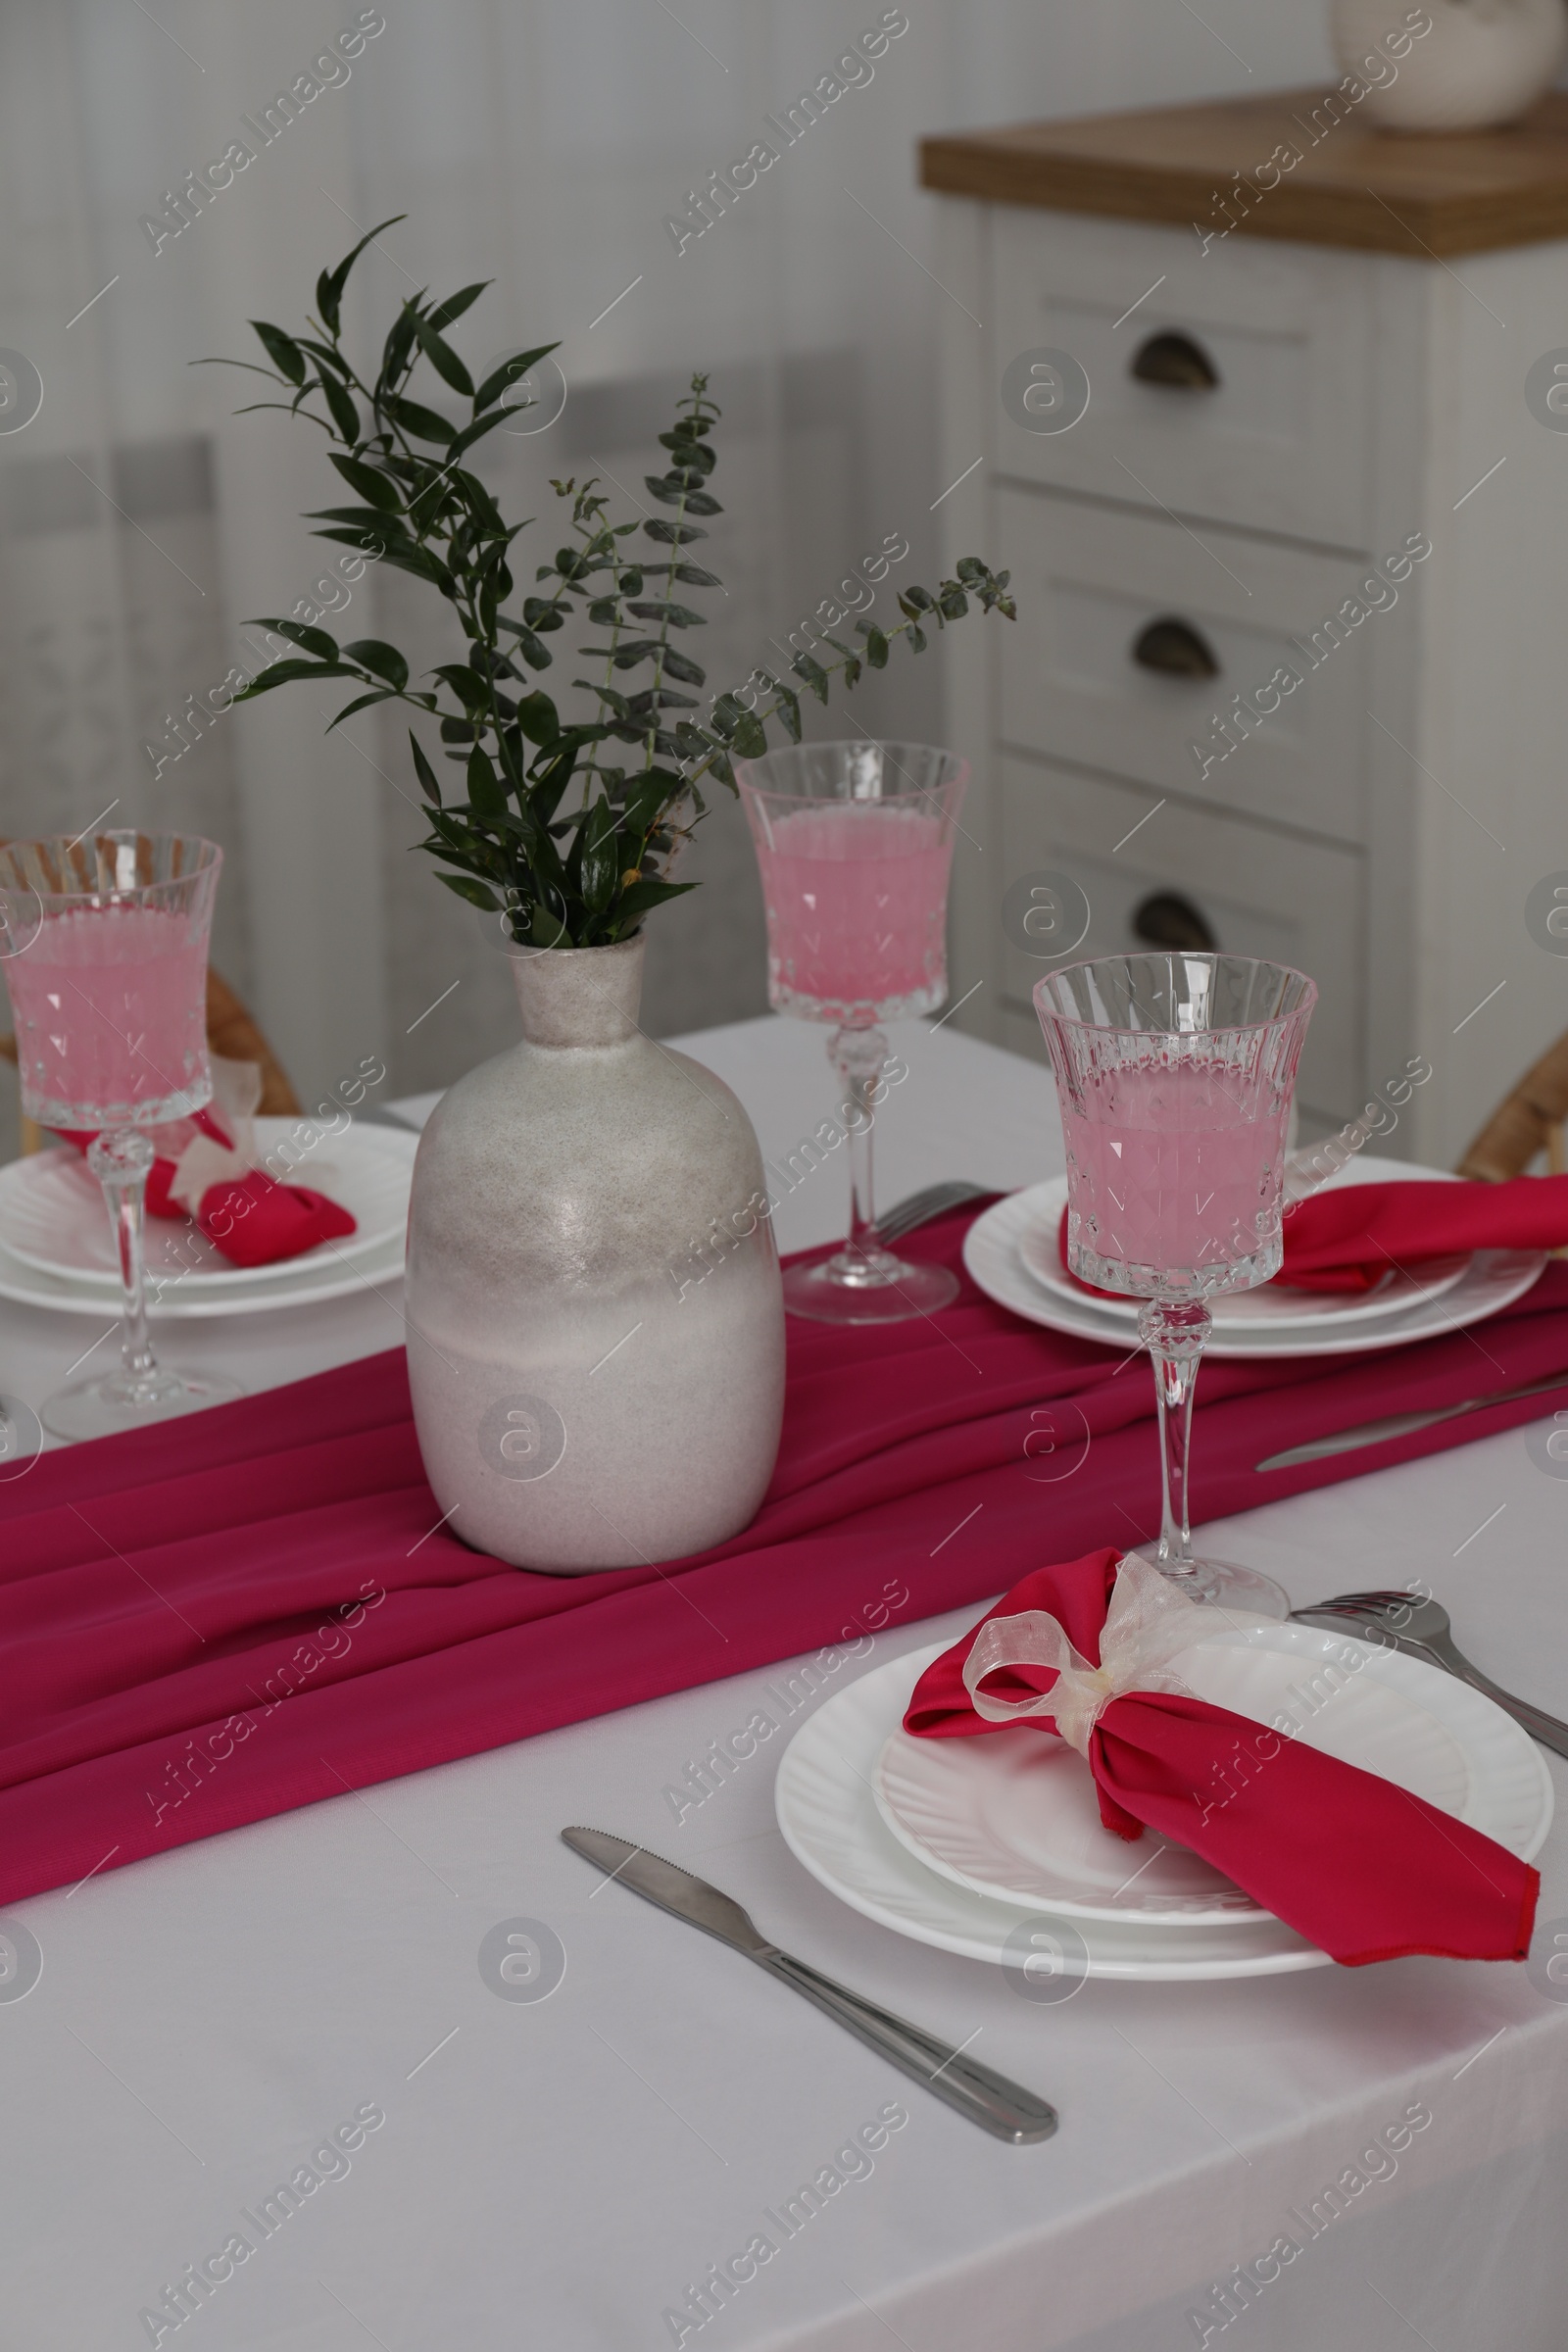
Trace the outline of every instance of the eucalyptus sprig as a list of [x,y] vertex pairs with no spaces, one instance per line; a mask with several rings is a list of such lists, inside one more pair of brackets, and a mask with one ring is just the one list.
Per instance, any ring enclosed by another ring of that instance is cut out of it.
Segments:
[[[436,768],[411,727],[411,756],[432,828],[423,842],[454,893],[506,920],[515,939],[543,948],[607,945],[635,935],[653,907],[694,886],[666,878],[673,851],[707,809],[701,783],[711,775],[734,791],[732,760],[761,756],[773,721],[796,743],[802,734],[799,689],[766,671],[701,706],[707,672],[677,639],[706,621],[680,594],[722,585],[686,554],[721,508],[710,489],[719,413],[699,373],[661,440],[669,464],[645,486],[668,515],[613,523],[596,478],[552,483],[569,510],[569,541],[536,568],[533,593],[518,595],[510,551],[527,522],[508,525],[489,490],[463,462],[475,444],[514,415],[504,396],[558,346],[551,343],[509,360],[477,384],[446,334],[490,281],[431,302],[425,290],[402,303],[372,376],[363,376],[343,349],[340,308],[354,263],[401,216],[380,224],[317,284],[317,314],[305,334],[251,320],[271,367],[255,369],[292,397],[250,404],[309,417],[328,434],[330,463],[358,503],[315,512],[321,535],[425,580],[455,612],[466,658],[438,665],[414,685],[406,656],[379,638],[339,644],[326,630],[281,617],[259,620],[300,649],[260,673],[235,702],[294,681],[349,678],[360,690],[329,724],[394,700],[436,721],[447,759],[462,768],[461,792],[444,794]],[[789,673],[825,706],[834,676],[852,690],[866,668],[883,668],[897,638],[923,653],[929,629],[963,617],[971,601],[1014,618],[1006,574],[967,557],[934,592],[911,586],[898,597],[903,619],[888,630],[858,620],[858,647],[823,633],[835,661],[797,654]],[[555,659],[548,643],[579,611],[601,639],[577,649],[598,673],[571,679],[590,707],[570,717],[533,681]],[[461,422],[409,393],[421,363],[468,408]],[[653,551],[625,544],[640,532]]]

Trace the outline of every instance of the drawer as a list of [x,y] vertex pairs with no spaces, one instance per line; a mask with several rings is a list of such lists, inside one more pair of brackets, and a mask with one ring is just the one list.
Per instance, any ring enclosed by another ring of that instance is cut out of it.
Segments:
[[[1032,432],[998,408],[997,456],[1003,473],[1353,549],[1364,546],[1370,483],[1374,270],[1364,256],[1233,236],[1202,251],[1194,232],[1001,206],[992,214],[992,359],[996,383],[1016,355],[1042,347],[1065,349],[1088,373],[1089,411],[1066,432]],[[1132,370],[1153,336],[1183,334],[1198,345],[1219,380],[1210,390],[1143,381]],[[1122,314],[1161,278],[1130,317]]]
[[998,763],[1004,885],[1036,870],[1063,870],[1083,889],[1091,911],[1088,933],[1066,957],[1037,960],[1006,940],[1002,951],[1002,992],[1006,1013],[1004,1044],[1043,1059],[1045,1050],[1030,997],[1035,980],[1065,960],[1149,949],[1134,929],[1135,912],[1153,893],[1178,893],[1201,914],[1219,951],[1277,960],[1311,974],[1320,991],[1304,1049],[1298,1091],[1303,1116],[1337,1127],[1363,1104],[1363,859],[1361,854],[1277,833],[1266,826],[1171,801],[1127,840],[1158,797],[1132,788],[1081,778],[1044,763],[1004,756]]
[[[1369,644],[1411,636],[1417,569],[1401,590],[1379,576],[1358,606],[1360,621],[1328,623],[1372,570],[1348,559],[1254,540],[1205,525],[1198,536],[1162,516],[1140,516],[1004,485],[996,492],[1000,561],[1011,570],[1019,616],[1000,640],[1000,732],[1006,742],[1042,756],[1072,760],[1346,841],[1365,838],[1363,770]],[[1235,717],[1232,705],[1270,701],[1269,683],[1287,665],[1301,681],[1265,719]],[[1207,655],[1217,674],[1190,674],[1179,664]],[[1181,624],[1177,640],[1167,626],[1153,642],[1145,635],[1160,622]],[[1230,711],[1231,737],[1217,724]]]

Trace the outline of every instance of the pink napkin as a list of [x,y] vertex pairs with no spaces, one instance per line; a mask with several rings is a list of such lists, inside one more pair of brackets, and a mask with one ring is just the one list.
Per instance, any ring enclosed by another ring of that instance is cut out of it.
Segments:
[[[320,1192],[302,1185],[280,1183],[262,1169],[250,1169],[243,1175],[215,1182],[201,1194],[193,1221],[223,1256],[239,1267],[251,1268],[290,1259],[325,1243],[354,1234],[358,1224],[352,1213]],[[170,1190],[176,1177],[176,1161],[161,1156],[155,1160],[146,1188],[146,1213],[165,1219],[184,1219],[186,1212]],[[190,1123],[215,1144],[228,1148],[232,1140],[209,1109],[195,1112]],[[84,1152],[94,1139],[91,1134],[66,1132],[61,1138]]]

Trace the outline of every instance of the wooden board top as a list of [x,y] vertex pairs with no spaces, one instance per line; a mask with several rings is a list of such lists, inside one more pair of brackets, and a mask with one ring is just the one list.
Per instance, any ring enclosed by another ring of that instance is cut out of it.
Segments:
[[920,183],[933,190],[990,201],[1189,225],[1205,234],[1235,233],[1419,256],[1445,257],[1568,236],[1568,92],[1551,91],[1520,123],[1494,132],[1412,134],[1376,130],[1341,85],[1337,93],[1313,87],[1145,112],[1053,121],[925,138],[920,149]]

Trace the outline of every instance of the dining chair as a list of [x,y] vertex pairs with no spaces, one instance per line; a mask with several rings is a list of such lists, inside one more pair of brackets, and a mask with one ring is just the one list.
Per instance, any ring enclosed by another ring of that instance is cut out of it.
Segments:
[[1501,1182],[1522,1174],[1543,1150],[1546,1153],[1548,1173],[1558,1174],[1568,1168],[1564,1143],[1564,1123],[1568,1118],[1568,1036],[1566,1032],[1520,1079],[1471,1142],[1456,1166],[1460,1177],[1487,1182]]
[[[297,1116],[301,1107],[293,1087],[265,1035],[237,994],[213,967],[209,966],[207,988],[207,1028],[209,1047],[224,1059],[257,1063],[262,1071],[262,1092],[258,1109],[259,1115]],[[24,1154],[39,1150],[43,1131],[24,1115],[21,1124],[21,1150]],[[17,1063],[18,1050],[15,1036],[0,1036],[0,1056]]]

